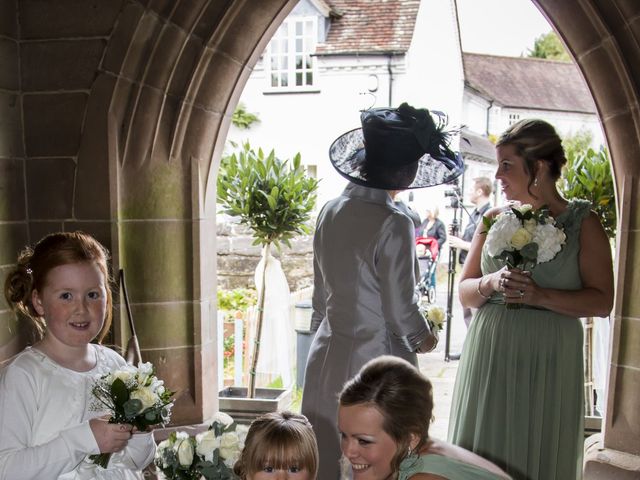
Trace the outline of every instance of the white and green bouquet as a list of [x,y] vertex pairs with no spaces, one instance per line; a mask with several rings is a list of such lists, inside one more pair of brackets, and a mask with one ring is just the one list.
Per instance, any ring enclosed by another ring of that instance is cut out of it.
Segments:
[[443,328],[444,321],[445,317],[445,312],[440,306],[433,305],[427,308],[421,308],[421,312],[425,319],[428,323],[432,332],[435,333],[439,333]]
[[[509,268],[517,268],[523,270],[529,270],[540,264],[552,260],[560,251],[566,240],[566,235],[561,227],[557,226],[555,220],[550,214],[548,207],[544,206],[536,210],[529,204],[524,204],[519,206],[515,206],[501,213],[493,219],[483,217],[483,222],[488,233],[485,244],[489,255],[496,259],[503,260]],[[507,308],[519,308],[522,304],[508,304]]]
[[174,432],[165,440],[158,445],[156,452],[155,464],[167,480],[199,480],[203,478],[207,480],[233,480],[238,479],[233,472],[233,466],[239,458],[242,451],[248,430],[248,426],[236,425],[231,417],[225,413],[219,412],[207,431],[191,436],[185,432]]
[[[174,393],[164,387],[164,382],[156,377],[153,365],[148,363],[139,363],[138,367],[127,365],[106,374],[97,377],[92,388],[94,399],[92,406],[95,411],[106,411],[111,414],[110,423],[131,424],[139,431],[147,431],[151,425],[166,425],[169,421],[173,404],[172,397]],[[101,453],[88,457],[96,464],[106,469],[111,453]]]

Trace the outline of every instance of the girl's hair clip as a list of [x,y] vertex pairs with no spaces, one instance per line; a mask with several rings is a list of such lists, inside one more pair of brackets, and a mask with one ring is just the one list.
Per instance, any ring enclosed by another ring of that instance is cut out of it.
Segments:
[[28,267],[26,268],[26,272],[28,275],[32,275],[33,271],[30,267]]

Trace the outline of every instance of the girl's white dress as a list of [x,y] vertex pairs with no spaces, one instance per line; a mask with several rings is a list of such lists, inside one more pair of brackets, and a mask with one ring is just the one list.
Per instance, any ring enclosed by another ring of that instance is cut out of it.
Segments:
[[93,380],[96,376],[125,365],[125,360],[111,349],[98,345],[91,345],[95,350],[97,361],[93,369],[86,372],[77,372],[60,366],[37,349],[27,348],[14,359],[0,374],[0,480],[36,480],[72,479],[79,480],[100,479],[119,480],[142,479],[141,470],[152,461],[155,451],[155,444],[151,433],[135,433],[124,450],[113,454],[107,469],[96,466],[87,459],[88,455],[100,453],[89,424],[89,419],[106,414],[92,409],[93,397],[91,390]]

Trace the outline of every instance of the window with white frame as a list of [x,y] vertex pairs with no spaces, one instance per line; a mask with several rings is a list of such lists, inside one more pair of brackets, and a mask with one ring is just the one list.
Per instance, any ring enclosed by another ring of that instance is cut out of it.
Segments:
[[508,125],[510,126],[519,121],[520,119],[520,114],[516,113],[510,113],[509,116],[509,121]]
[[317,35],[317,20],[313,17],[287,18],[279,28],[269,44],[268,49],[269,60],[267,64],[269,84],[272,89],[304,89],[314,86],[315,66],[315,57],[311,56],[315,52]]

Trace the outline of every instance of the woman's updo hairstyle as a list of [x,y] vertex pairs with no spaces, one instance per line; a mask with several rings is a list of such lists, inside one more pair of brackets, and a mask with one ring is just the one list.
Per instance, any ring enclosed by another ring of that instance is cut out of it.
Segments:
[[541,160],[547,163],[551,178],[554,182],[560,177],[562,168],[567,162],[561,139],[552,125],[540,119],[523,119],[510,126],[498,139],[496,147],[504,145],[513,145],[518,155],[524,158],[527,170],[530,176],[529,187],[533,184],[537,173],[536,161]]
[[77,263],[88,262],[94,262],[104,275],[107,300],[106,316],[103,327],[98,336],[98,341],[102,340],[110,328],[112,316],[112,295],[110,287],[110,279],[108,263],[109,253],[101,244],[90,235],[79,231],[71,233],[55,233],[47,235],[32,248],[27,246],[19,254],[16,266],[7,275],[4,288],[5,299],[8,303],[21,317],[31,319],[36,331],[35,341],[41,339],[44,333],[45,325],[44,320],[36,311],[32,303],[32,294],[34,290],[41,291],[45,286],[47,276],[51,270],[59,266]]
[[432,384],[419,370],[405,360],[391,356],[381,356],[366,363],[356,375],[346,383],[339,397],[340,406],[369,405],[377,409],[384,416],[383,429],[397,444],[397,450],[391,461],[392,472],[399,471],[400,464],[409,453],[413,433],[420,441],[413,447],[416,453],[427,443],[429,427],[432,419],[433,405]]

